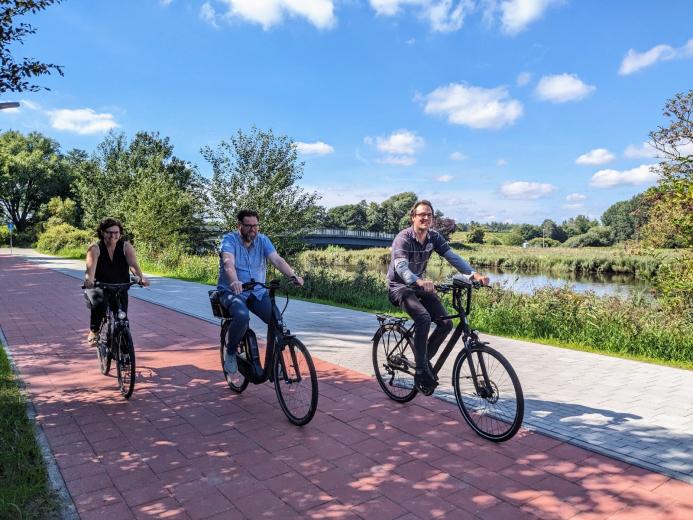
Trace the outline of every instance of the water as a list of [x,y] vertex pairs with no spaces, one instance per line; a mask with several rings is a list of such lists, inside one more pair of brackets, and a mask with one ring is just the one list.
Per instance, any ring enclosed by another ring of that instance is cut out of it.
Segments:
[[[583,292],[592,291],[601,296],[617,296],[625,298],[633,294],[647,294],[652,287],[646,282],[631,275],[617,274],[592,274],[521,272],[504,271],[496,267],[479,268],[479,272],[489,276],[492,283],[498,283],[514,291],[521,293],[530,293],[538,288],[549,287],[563,287],[568,286],[577,292]],[[449,277],[453,272],[452,268],[434,260],[428,265],[427,277],[435,281],[442,281]],[[385,276],[388,266],[381,266],[378,271]],[[355,270],[355,266],[350,266],[346,269],[350,271]]]

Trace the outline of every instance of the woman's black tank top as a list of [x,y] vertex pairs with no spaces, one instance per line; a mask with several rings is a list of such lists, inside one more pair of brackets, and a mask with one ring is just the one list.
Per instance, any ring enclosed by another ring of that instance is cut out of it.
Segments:
[[130,281],[129,270],[129,266],[124,251],[124,240],[119,240],[116,245],[112,261],[109,255],[107,249],[103,241],[99,241],[99,246],[100,254],[97,263],[95,275],[96,281],[107,283],[126,283]]

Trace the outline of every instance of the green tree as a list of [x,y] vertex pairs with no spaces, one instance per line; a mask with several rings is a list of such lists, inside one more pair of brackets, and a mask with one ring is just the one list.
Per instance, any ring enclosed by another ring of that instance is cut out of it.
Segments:
[[647,222],[649,206],[646,195],[643,193],[635,196],[628,200],[617,202],[608,208],[603,214],[601,218],[604,225],[610,227],[613,241],[619,242],[636,238],[639,231]]
[[357,204],[350,204],[333,207],[328,210],[329,217],[338,229],[362,230],[366,228],[367,222],[367,204],[365,200]]
[[586,233],[590,228],[598,225],[598,222],[590,220],[586,215],[579,215],[563,222],[561,226],[567,235],[568,238]]
[[59,143],[36,132],[32,132],[26,136],[16,131],[10,131],[0,134],[0,204],[3,211],[15,225],[19,233],[25,231],[33,222],[41,205],[49,201],[51,197],[68,195],[70,191],[70,178],[66,163],[59,150]]
[[567,239],[567,235],[564,230],[553,221],[549,219],[545,219],[541,225],[542,234],[542,238],[546,238],[562,242]]
[[285,136],[275,136],[271,130],[265,131],[253,127],[250,132],[239,131],[227,141],[221,141],[216,148],[204,147],[201,151],[204,158],[211,163],[213,173],[211,192],[216,214],[221,218],[228,229],[236,229],[236,213],[243,208],[255,209],[259,214],[263,232],[270,236],[280,250],[290,252],[301,246],[300,238],[308,230],[314,227],[314,208],[319,198],[319,194],[307,192],[297,185],[303,174],[303,163],[298,161],[296,149],[292,140]]
[[[403,192],[391,196],[380,204],[380,208],[382,223],[382,230],[389,233],[396,233],[403,228],[410,225],[409,218],[409,211],[418,198],[414,192]],[[403,219],[406,219],[406,225],[402,226]]]
[[648,224],[644,227],[643,234],[650,243],[657,246],[678,246],[689,247],[693,246],[693,154],[689,153],[693,143],[693,90],[677,94],[665,103],[664,116],[670,118],[669,125],[650,133],[650,142],[665,158],[659,165],[659,178],[658,185],[646,195],[651,206]]
[[54,72],[63,75],[62,67],[54,64],[47,64],[32,58],[23,58],[18,62],[12,55],[11,49],[21,45],[27,36],[35,33],[36,29],[30,24],[23,22],[17,22],[16,18],[30,13],[34,14],[45,9],[61,0],[3,0],[0,4],[0,92],[13,92],[36,91],[41,88],[33,83],[33,78],[43,75],[48,75]]
[[471,228],[467,236],[467,241],[471,243],[475,243],[482,244],[484,243],[485,233],[484,228],[476,226]]

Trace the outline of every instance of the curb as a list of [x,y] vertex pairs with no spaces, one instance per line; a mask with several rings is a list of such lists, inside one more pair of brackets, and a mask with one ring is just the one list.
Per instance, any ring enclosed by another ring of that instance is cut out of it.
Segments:
[[36,410],[25,389],[24,383],[20,377],[20,373],[13,359],[9,343],[6,338],[0,326],[0,342],[7,347],[6,352],[10,365],[11,369],[19,384],[19,389],[26,402],[26,413],[33,425],[34,435],[37,442],[46,466],[50,488],[57,494],[60,506],[59,516],[61,520],[78,520],[80,518],[71,496],[68,491],[64,480],[56,462],[44,431],[42,427],[36,421]]

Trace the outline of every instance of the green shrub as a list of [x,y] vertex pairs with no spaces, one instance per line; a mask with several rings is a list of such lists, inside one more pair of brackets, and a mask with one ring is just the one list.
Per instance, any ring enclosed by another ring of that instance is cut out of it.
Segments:
[[558,247],[562,244],[557,240],[549,238],[544,238],[539,237],[531,239],[527,242],[530,247]]
[[57,253],[63,249],[81,249],[85,251],[91,243],[95,242],[95,238],[93,232],[79,229],[65,223],[61,223],[48,228],[39,235],[36,245],[37,249],[42,252],[52,254]]
[[573,248],[580,247],[602,247],[612,245],[612,236],[611,229],[607,226],[597,226],[592,228],[587,232],[583,234],[574,236],[570,238],[563,243],[563,247],[569,247]]
[[[2,226],[1,228],[0,226],[0,245],[9,245],[10,241],[10,234],[8,229],[6,226]],[[13,243],[14,241],[14,236],[13,238]]]

